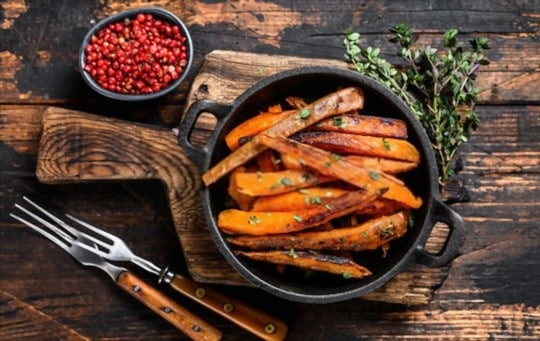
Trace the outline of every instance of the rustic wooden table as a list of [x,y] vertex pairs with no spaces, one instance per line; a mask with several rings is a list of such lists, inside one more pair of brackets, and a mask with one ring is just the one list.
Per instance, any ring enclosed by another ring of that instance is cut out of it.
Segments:
[[[436,281],[420,270],[414,278],[415,287],[424,280],[433,286],[422,296],[430,301],[394,299],[392,304],[382,296],[325,305],[309,305],[283,301],[254,288],[223,286],[218,287],[280,317],[288,323],[290,340],[336,340],[369,339],[459,340],[540,339],[540,230],[538,225],[540,170],[540,46],[538,34],[540,5],[537,1],[495,2],[353,1],[132,1],[49,2],[13,0],[0,3],[0,339],[11,340],[105,339],[144,340],[182,339],[186,337],[114,286],[102,273],[78,265],[59,250],[9,217],[12,206],[25,193],[112,230],[126,239],[137,252],[159,264],[170,264],[181,271],[188,272],[163,184],[157,180],[51,184],[40,183],[35,174],[44,112],[51,106],[83,111],[105,117],[170,129],[178,124],[197,75],[210,51],[221,50],[339,60],[343,58],[342,33],[351,26],[362,34],[362,42],[389,50],[388,29],[400,22],[408,23],[421,34],[420,43],[439,42],[443,31],[452,27],[460,28],[462,40],[478,36],[489,36],[491,49],[486,52],[492,64],[482,68],[477,81],[482,89],[478,110],[481,121],[480,128],[460,152],[465,168],[459,175],[470,195],[470,201],[451,205],[466,221],[466,238],[460,254],[446,269],[434,270]],[[83,82],[77,69],[77,54],[82,38],[93,22],[124,9],[154,4],[169,9],[185,20],[193,36],[195,48],[194,67],[187,82],[174,93],[158,101],[132,105],[109,101],[91,91]],[[253,336],[163,287],[164,291],[223,331],[225,340],[247,340]],[[278,63],[273,67],[286,68]]]

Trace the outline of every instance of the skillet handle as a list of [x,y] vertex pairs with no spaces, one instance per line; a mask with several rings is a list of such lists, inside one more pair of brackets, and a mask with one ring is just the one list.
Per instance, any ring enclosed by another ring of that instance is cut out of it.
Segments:
[[437,255],[429,252],[424,249],[425,245],[418,245],[416,249],[418,263],[432,267],[439,267],[448,263],[459,254],[460,248],[464,241],[465,229],[465,225],[463,219],[454,211],[445,204],[441,202],[439,198],[434,198],[434,204],[432,218],[432,225],[439,221],[447,224],[450,231],[447,239],[441,250]]
[[[207,100],[201,100],[193,103],[188,110],[180,124],[178,130],[178,142],[184,151],[188,156],[199,168],[203,170],[208,168],[210,153],[219,133],[222,129],[227,117],[231,110],[231,106]],[[191,143],[190,138],[192,132],[195,124],[199,116],[205,112],[213,114],[217,120],[216,126],[205,146],[196,146]]]

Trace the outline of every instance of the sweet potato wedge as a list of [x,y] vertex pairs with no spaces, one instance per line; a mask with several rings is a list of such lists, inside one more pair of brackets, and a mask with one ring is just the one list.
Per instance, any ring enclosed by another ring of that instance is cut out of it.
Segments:
[[279,113],[283,112],[283,110],[281,104],[277,103],[278,104],[271,105],[268,107],[267,112],[272,113]]
[[[251,211],[256,212],[281,212],[306,210],[314,207],[318,205],[325,205],[329,203],[330,199],[345,194],[347,190],[335,187],[311,187],[280,194],[269,196],[259,197],[252,201]],[[395,201],[383,198],[379,198],[369,203],[353,213],[371,216],[378,215],[390,215],[402,209],[403,205]]]
[[[278,122],[271,127],[265,130],[266,133],[281,136],[289,136],[327,117],[363,108],[364,102],[364,95],[362,89],[355,87],[347,87],[339,90],[317,100],[302,109],[296,110],[291,114]],[[260,134],[241,146],[203,174],[202,179],[203,183],[207,186],[215,182],[235,168],[250,160],[268,147],[261,145],[258,137]]]
[[405,210],[390,216],[383,216],[369,220],[357,226],[342,228],[337,228],[327,231],[307,231],[295,233],[283,234],[268,236],[239,236],[229,237],[228,240],[232,245],[253,250],[281,249],[308,250],[342,250],[353,251],[374,250],[387,244],[391,241],[402,236],[406,233],[408,225],[408,214]]
[[406,161],[366,156],[353,155],[349,155],[343,157],[343,158],[359,167],[377,170],[385,173],[393,175],[402,173],[413,170],[418,167],[418,163]]
[[[254,202],[255,198],[239,192],[237,184],[235,183],[235,179],[232,175],[227,189],[229,195],[236,203],[240,209],[245,210],[250,210],[253,202]],[[244,167],[239,167],[233,171],[233,175],[238,172],[243,172],[245,171]]]
[[230,177],[237,188],[237,192],[254,197],[255,196],[264,196],[277,194],[291,191],[335,180],[333,177],[322,175],[307,171],[299,170],[284,170],[275,172],[233,172]]
[[327,205],[330,199],[335,198],[348,192],[344,189],[328,187],[330,188],[318,187],[311,187],[303,189],[297,190],[270,196],[263,196],[256,198],[251,209],[252,211],[259,212],[269,212],[273,211],[278,212],[297,211],[306,210],[317,206],[318,205]]
[[400,139],[376,137],[336,132],[305,131],[297,133],[292,137],[299,142],[311,145],[330,151],[338,153],[378,157],[411,162],[418,164],[420,160],[420,155],[418,151],[410,142]]
[[353,191],[332,199],[327,205],[320,205],[308,210],[284,212],[255,212],[232,209],[228,209],[219,213],[217,226],[224,232],[230,234],[266,235],[292,232],[304,230],[312,227],[321,225],[335,218],[346,215],[359,209],[375,199],[381,195],[384,191],[379,191],[375,193],[363,191]]
[[306,270],[312,270],[325,272],[340,275],[346,278],[362,278],[371,275],[371,272],[366,268],[356,263],[349,258],[333,255],[301,251],[297,252],[292,250],[288,251],[274,251],[254,252],[236,251],[236,254],[256,261],[262,261],[280,265],[288,265],[300,268]]
[[292,108],[299,109],[304,107],[308,105],[305,101],[304,99],[297,97],[290,96],[285,99],[285,100]]
[[225,141],[230,150],[235,150],[240,146],[239,141],[243,138],[254,136],[272,126],[295,111],[286,111],[279,113],[269,111],[257,115],[243,122],[231,130],[225,137]]
[[309,129],[317,130],[341,132],[355,134],[382,137],[389,137],[401,139],[407,139],[408,136],[406,123],[402,120],[398,119],[387,118],[358,114],[357,112],[353,112],[334,116],[321,121]]
[[[343,156],[343,159],[349,161],[359,167],[373,169],[393,175],[398,174],[412,170],[419,166],[418,164],[413,162],[366,156],[352,155]],[[281,162],[286,169],[296,170],[307,169],[306,165],[302,161],[287,154],[280,154]]]
[[271,172],[278,171],[280,167],[272,150],[265,150],[264,152],[260,153],[257,157],[257,161],[258,169],[262,172]]
[[308,166],[319,171],[322,174],[335,177],[360,188],[373,193],[384,188],[386,191],[383,196],[385,198],[397,201],[405,205],[406,207],[415,209],[420,207],[422,203],[421,198],[417,197],[405,186],[398,180],[386,173],[371,169],[356,166],[355,164],[333,153],[283,137],[269,136],[266,133],[259,136],[260,142],[266,146],[275,150],[282,154],[286,154],[300,160]]

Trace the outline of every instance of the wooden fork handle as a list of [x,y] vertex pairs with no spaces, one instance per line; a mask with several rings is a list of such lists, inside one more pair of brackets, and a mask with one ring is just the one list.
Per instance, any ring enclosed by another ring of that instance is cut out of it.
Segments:
[[190,279],[176,275],[168,281],[167,281],[172,288],[206,307],[244,329],[264,340],[276,341],[283,340],[287,333],[287,326],[283,321],[249,305],[241,301],[224,294],[207,286],[204,286]]
[[182,307],[142,280],[130,272],[123,272],[118,277],[116,283],[127,292],[184,333],[194,340],[220,340],[222,336],[221,332],[189,311]]

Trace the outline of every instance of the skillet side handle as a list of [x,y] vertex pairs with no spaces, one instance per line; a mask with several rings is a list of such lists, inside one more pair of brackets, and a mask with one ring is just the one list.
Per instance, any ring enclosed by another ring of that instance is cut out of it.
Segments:
[[[193,103],[186,113],[178,128],[178,142],[184,151],[188,156],[201,170],[207,169],[210,155],[209,154],[219,133],[222,129],[227,117],[231,110],[231,106],[222,104],[216,102],[205,100],[201,100]],[[200,115],[205,112],[213,114],[217,120],[216,126],[205,146],[196,146],[190,142],[191,132],[192,134],[196,122]]]
[[463,219],[454,211],[445,204],[441,202],[439,198],[434,198],[434,204],[432,221],[433,225],[437,222],[442,222],[447,224],[450,231],[447,239],[440,252],[436,254],[430,253],[424,249],[425,245],[418,245],[416,250],[417,252],[417,262],[430,267],[439,267],[447,264],[459,254],[460,248],[464,242],[465,230],[465,225]]

